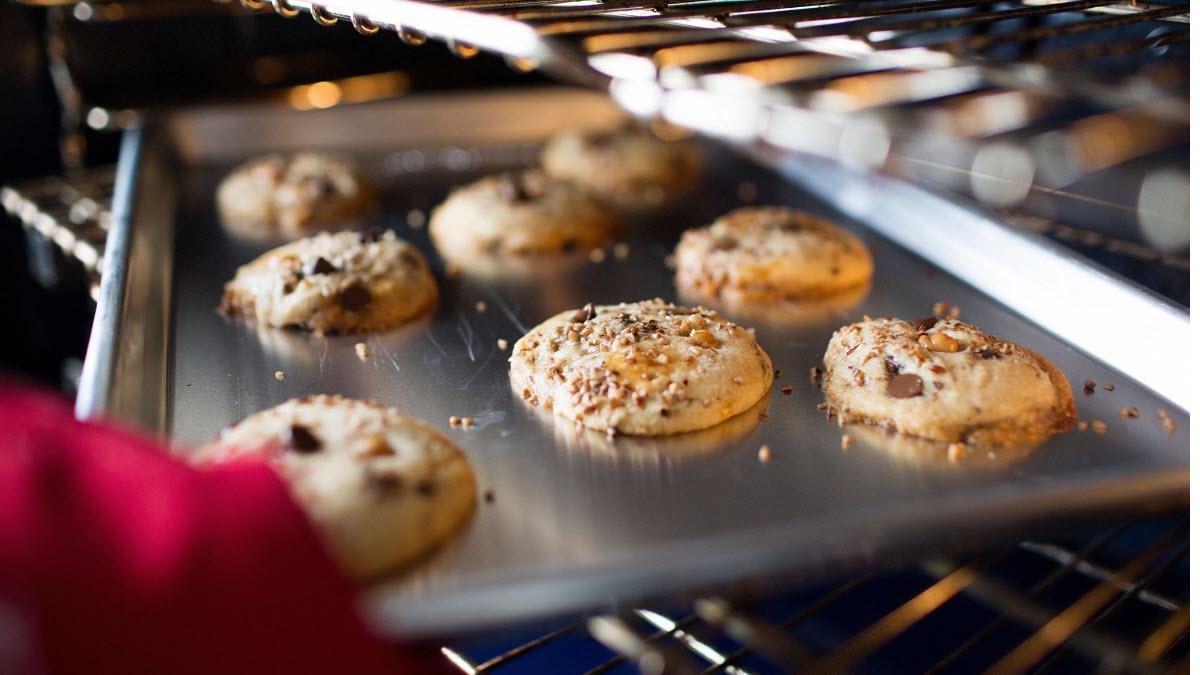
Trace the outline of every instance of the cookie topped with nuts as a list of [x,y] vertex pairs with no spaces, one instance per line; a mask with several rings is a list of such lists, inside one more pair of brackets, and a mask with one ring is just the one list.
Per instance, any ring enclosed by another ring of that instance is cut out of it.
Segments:
[[873,273],[872,257],[863,242],[849,232],[813,215],[784,207],[749,207],[730,212],[707,226],[685,232],[675,250],[676,282],[680,292],[690,296],[711,298],[733,307],[745,303],[774,303],[786,301],[810,301],[867,288]]
[[[584,189],[569,182],[549,177],[539,169],[489,176],[455,190],[431,215],[430,235],[442,256],[469,269],[474,258],[481,256],[504,258],[584,251],[610,243],[624,231],[623,223],[614,211]],[[514,261],[523,268],[525,263]]]
[[245,318],[275,328],[294,327],[319,333],[355,333],[387,330],[431,309],[436,302],[437,290],[427,262],[418,250],[389,231],[367,230],[360,232],[323,233],[276,248],[238,269],[234,279],[226,284],[219,311],[228,316]]
[[581,185],[605,199],[622,207],[637,210],[658,205],[682,193],[695,184],[701,168],[701,156],[698,149],[686,141],[663,141],[632,120],[614,128],[587,131],[571,130],[558,134],[547,143],[542,154],[542,166],[549,175]]
[[346,227],[369,215],[375,208],[375,192],[351,161],[338,155],[316,152],[302,152],[290,155],[270,155],[254,159],[234,169],[218,186],[216,200],[221,220],[228,229],[240,236],[258,240],[275,239],[291,239],[319,231]]
[[765,395],[773,379],[772,362],[756,341],[754,333],[703,307],[684,307],[657,300],[598,306],[590,304],[560,313],[531,330],[514,345],[510,363],[510,380],[515,392],[530,404],[540,406],[584,427],[614,434],[663,435],[708,428],[750,408]]
[[221,433],[218,439],[193,451],[188,459],[199,466],[244,459],[265,460],[279,473],[295,499],[313,521],[336,560],[355,578],[366,579],[394,569],[437,547],[464,524],[475,507],[476,484],[474,473],[464,454],[437,430],[396,410],[377,403],[334,396],[315,396],[292,400],[249,417]]
[[1068,383],[1062,373],[1044,357],[1018,345],[1001,340],[957,319],[931,317],[911,322],[893,318],[867,319],[835,331],[825,353],[823,385],[831,413],[843,424],[860,423],[873,424],[921,438],[983,446],[1008,446],[1037,443],[1070,427],[1075,417],[1074,400]]

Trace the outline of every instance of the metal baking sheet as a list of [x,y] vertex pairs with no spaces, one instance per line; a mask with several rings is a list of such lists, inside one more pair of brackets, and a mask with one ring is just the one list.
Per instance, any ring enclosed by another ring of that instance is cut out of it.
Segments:
[[[746,579],[807,578],[849,565],[933,546],[978,541],[995,533],[1103,510],[1161,507],[1187,500],[1189,415],[1162,394],[1177,384],[1157,369],[1111,359],[1175,337],[1187,328],[1187,313],[1095,269],[1053,244],[1004,229],[971,209],[899,183],[802,157],[766,156],[706,143],[707,167],[702,186],[688,198],[636,221],[628,257],[566,268],[533,266],[525,278],[448,277],[428,241],[423,219],[450,188],[488,172],[534,162],[539,141],[563,126],[604,122],[615,114],[601,96],[549,89],[436,96],[305,112],[271,105],[176,112],[129,133],[123,151],[110,259],[79,404],[80,415],[110,414],[162,432],[181,445],[202,442],[244,416],[300,395],[326,392],[377,399],[439,426],[468,453],[493,503],[483,503],[464,534],[414,569],[364,590],[363,602],[373,623],[390,634],[426,634],[597,606]],[[513,342],[530,326],[567,307],[676,295],[665,260],[680,232],[747,202],[788,204],[826,215],[861,235],[876,253],[877,277],[868,296],[827,316],[790,317],[787,326],[749,319],[782,375],[760,408],[704,433],[657,439],[605,438],[553,424],[511,394],[500,338]],[[435,315],[384,335],[324,338],[226,321],[214,311],[225,280],[263,249],[227,238],[213,213],[214,185],[232,165],[259,152],[315,147],[355,154],[381,186],[386,208],[377,221],[422,248],[439,269],[440,301]],[[926,316],[938,300],[960,306],[963,318],[1042,353],[1060,366],[1078,391],[1085,377],[1116,388],[1078,397],[1080,419],[1106,421],[1107,434],[1075,431],[1059,436],[1027,457],[955,464],[905,448],[858,443],[843,452],[840,429],[816,409],[822,395],[807,379],[834,328],[864,315]],[[1113,345],[1104,328],[1125,319],[1099,309],[1108,305],[1137,315],[1148,343]],[[476,429],[450,430],[450,415],[475,417]],[[362,363],[353,350],[358,340],[370,344],[372,357]],[[1165,435],[1156,416],[1163,409],[1178,431]],[[1055,315],[1054,308],[1081,305],[1098,311]],[[1137,406],[1141,418],[1122,421],[1118,410]],[[758,459],[762,445],[772,448],[769,462]]]

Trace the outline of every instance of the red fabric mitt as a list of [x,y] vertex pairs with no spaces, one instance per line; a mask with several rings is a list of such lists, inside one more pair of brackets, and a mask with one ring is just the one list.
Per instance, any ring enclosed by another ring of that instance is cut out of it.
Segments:
[[404,652],[371,636],[354,610],[354,587],[340,575],[300,510],[291,501],[281,480],[264,464],[236,463],[201,471],[176,461],[154,442],[108,426],[76,421],[66,403],[48,395],[0,382],[0,673],[118,673],[125,675],[176,673],[426,673],[448,669],[445,661],[427,651]]

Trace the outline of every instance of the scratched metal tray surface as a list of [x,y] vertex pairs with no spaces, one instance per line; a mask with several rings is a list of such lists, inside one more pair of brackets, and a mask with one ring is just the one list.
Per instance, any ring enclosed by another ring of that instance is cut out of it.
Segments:
[[[466,451],[489,495],[461,536],[414,568],[363,590],[363,602],[373,623],[384,632],[412,635],[454,630],[751,579],[799,579],[936,545],[960,544],[1066,517],[1117,509],[1146,509],[1187,500],[1189,419],[1175,380],[1138,360],[1113,361],[1146,345],[1121,342],[1129,332],[1117,310],[1139,321],[1152,345],[1156,329],[1168,344],[1187,326],[1187,313],[1100,272],[1049,243],[1002,228],[973,210],[902,184],[801,157],[766,156],[706,143],[707,167],[700,189],[657,213],[634,217],[628,255],[568,266],[529,265],[523,276],[448,275],[426,236],[425,218],[450,188],[488,172],[533,163],[541,140],[565,125],[602,123],[615,115],[601,96],[551,89],[431,97],[305,112],[270,105],[174,112],[128,134],[122,152],[111,254],[78,406],[81,416],[110,415],[157,430],[181,445],[203,442],[242,417],[297,396],[324,392],[376,399],[435,424]],[[752,411],[707,432],[659,439],[606,438],[555,425],[510,392],[503,339],[510,343],[547,316],[581,304],[677,297],[665,259],[681,232],[745,203],[782,203],[826,215],[864,237],[875,253],[878,277],[866,298],[825,315],[747,318],[781,374],[767,399]],[[375,221],[418,245],[436,266],[441,296],[435,314],[396,331],[360,337],[320,337],[229,322],[214,312],[225,280],[264,247],[235,241],[223,232],[212,208],[215,184],[232,165],[260,152],[317,147],[354,154],[380,186],[385,207]],[[1107,434],[1071,431],[1027,456],[957,463],[892,444],[840,446],[841,430],[816,408],[822,396],[807,377],[837,326],[866,315],[925,316],[939,300],[961,307],[962,318],[1045,354],[1065,371],[1078,393],[1085,378],[1116,387],[1078,398],[1081,419],[1107,422]],[[449,428],[450,415],[474,417],[474,429]],[[1057,266],[1053,285],[1037,279],[1046,264]],[[1163,433],[1160,409],[1178,426],[1174,434]],[[365,362],[354,353],[359,340],[372,348]],[[1121,420],[1123,407],[1138,407],[1140,418]]]

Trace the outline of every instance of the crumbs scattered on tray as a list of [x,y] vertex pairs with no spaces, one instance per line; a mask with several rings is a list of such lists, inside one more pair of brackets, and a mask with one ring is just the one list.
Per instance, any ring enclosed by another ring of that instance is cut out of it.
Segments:
[[1108,428],[1107,423],[1101,420],[1096,419],[1091,422],[1091,429],[1094,433],[1098,434],[1102,434],[1106,433]]
[[1175,433],[1177,429],[1176,423],[1165,409],[1161,409],[1157,411],[1157,416],[1164,434],[1171,435]]
[[606,257],[605,249],[597,247],[590,250],[588,255],[590,262],[597,264],[602,263]]
[[406,215],[406,221],[410,228],[415,229],[421,229],[425,223],[425,215],[423,211],[414,208],[408,211]]
[[809,378],[812,383],[816,384],[820,384],[823,376],[823,372],[821,368],[815,367],[810,367],[808,371]]
[[939,301],[933,305],[932,312],[935,317],[957,319],[960,315],[960,308],[945,301]]
[[365,343],[359,342],[354,346],[357,357],[362,361],[367,361],[371,355],[370,347]]
[[758,461],[761,463],[767,463],[771,458],[771,450],[769,446],[764,444],[759,449],[757,455]]
[[496,340],[496,343],[498,348],[503,351],[507,350],[509,346],[508,340],[501,338]]
[[781,388],[781,393],[785,396],[790,396],[794,390],[791,384],[784,384]]
[[474,427],[475,423],[473,418],[466,416],[462,417],[456,416],[451,416],[448,421],[451,427],[465,429]]
[[843,451],[847,450],[854,444],[855,440],[854,436],[848,433],[842,435],[840,442],[841,448]]
[[483,498],[485,502],[490,504],[495,502],[495,495],[494,490],[488,488],[483,494]]
[[630,248],[628,244],[623,242],[618,242],[613,247],[613,255],[618,260],[623,260],[627,259],[630,253]]
[[445,273],[448,278],[458,278],[461,274],[461,267],[454,263],[447,263],[445,266]]
[[1110,392],[1111,392],[1115,390],[1115,385],[1110,383],[1108,384],[1103,385],[1104,390]]
[[947,453],[947,459],[952,462],[958,462],[966,457],[966,445],[962,441],[948,444]]
[[285,378],[285,373],[281,370],[277,370],[274,374],[275,379],[278,381],[283,381]]
[[1131,407],[1124,407],[1119,410],[1121,419],[1136,419],[1140,417],[1140,413],[1138,408],[1130,406]]
[[476,312],[483,315],[487,310],[487,304],[482,300],[476,302],[474,306]]
[[737,188],[737,195],[740,200],[745,203],[750,203],[755,201],[758,196],[758,188],[752,181],[742,181]]
[[1095,393],[1096,384],[1094,380],[1090,379],[1085,379],[1083,385],[1082,390],[1084,394],[1089,396]]

